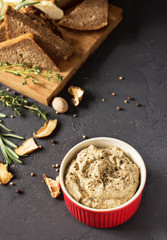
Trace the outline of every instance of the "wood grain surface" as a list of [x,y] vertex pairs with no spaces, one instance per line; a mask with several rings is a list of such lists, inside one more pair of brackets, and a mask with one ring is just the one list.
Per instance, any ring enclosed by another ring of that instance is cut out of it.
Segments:
[[108,26],[100,30],[96,31],[80,31],[68,30],[64,28],[61,28],[62,33],[63,37],[69,41],[74,48],[74,52],[72,57],[67,61],[59,62],[59,66],[61,70],[60,74],[64,77],[60,84],[55,75],[51,80],[49,80],[39,75],[35,76],[38,80],[38,84],[32,83],[31,79],[26,79],[28,83],[27,85],[22,85],[24,78],[20,76],[16,76],[6,72],[0,71],[0,82],[41,103],[48,106],[52,98],[60,93],[60,92],[71,78],[72,78],[77,71],[88,58],[91,54],[92,55],[95,51],[106,38],[114,29],[119,23],[122,19],[122,9],[112,5],[110,5],[109,10],[109,22]]

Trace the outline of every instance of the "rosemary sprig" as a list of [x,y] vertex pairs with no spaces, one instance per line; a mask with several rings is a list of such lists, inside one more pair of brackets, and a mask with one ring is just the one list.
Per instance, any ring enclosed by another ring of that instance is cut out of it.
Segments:
[[[3,106],[8,107],[12,107],[14,110],[15,115],[16,115],[20,116],[21,114],[20,108],[30,109],[29,110],[29,111],[31,114],[35,114],[40,118],[44,119],[45,121],[49,120],[47,118],[47,113],[42,111],[38,106],[34,104],[30,105],[28,101],[24,98],[20,98],[16,96],[14,96],[8,93],[4,90],[0,90],[0,101],[2,102]],[[1,124],[0,122],[0,125],[2,128]],[[5,129],[8,130],[9,132],[9,129]],[[4,126],[3,127],[4,129]]]
[[0,112],[0,117],[3,118],[7,117],[6,116],[5,114],[1,113]]
[[33,75],[39,75],[43,77],[47,78],[47,80],[51,80],[53,77],[55,72],[57,80],[60,82],[63,80],[63,75],[62,77],[59,73],[49,70],[46,72],[41,70],[38,66],[34,66],[31,68],[27,68],[25,62],[21,63],[16,63],[11,65],[6,62],[2,62],[4,63],[0,63],[0,71],[7,72],[14,75],[21,76],[24,78],[22,85],[24,85],[28,84],[27,81],[28,78],[30,78],[34,84],[37,84],[38,82],[37,78]]
[[[3,155],[6,161],[6,164],[9,165],[13,162],[11,161],[18,163],[22,163],[19,158],[19,156],[9,147],[16,148],[17,148],[17,145],[15,144],[11,141],[6,138],[7,137],[17,138],[20,139],[25,139],[22,137],[14,134],[6,133],[7,134],[3,133],[2,133],[1,129],[0,131],[0,148]],[[13,131],[9,129],[2,124],[0,124],[0,127],[8,131]],[[0,112],[0,116],[2,116],[5,114],[1,114]]]
[[1,0],[1,8],[0,19],[3,17],[4,13],[5,5],[4,7],[4,2],[5,1]]
[[[23,7],[31,5],[34,5],[41,2],[39,1],[33,2],[29,2],[29,0],[22,0],[15,8],[15,10],[18,10]],[[0,21],[3,21],[4,19],[4,11],[5,9],[4,2],[5,1],[1,0],[1,8]]]
[[38,3],[40,3],[40,1],[33,2],[29,2],[29,0],[22,0],[15,8],[16,11],[23,7],[37,4]]

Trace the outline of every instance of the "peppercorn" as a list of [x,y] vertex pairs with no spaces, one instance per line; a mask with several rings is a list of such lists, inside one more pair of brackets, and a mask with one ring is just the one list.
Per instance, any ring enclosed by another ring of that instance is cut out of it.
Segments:
[[22,192],[20,189],[16,189],[16,191],[15,192],[19,194],[23,193]]
[[133,100],[135,99],[133,98],[129,96],[128,95],[128,100],[132,101]]
[[52,138],[51,142],[54,146],[55,143],[55,140],[53,139]]

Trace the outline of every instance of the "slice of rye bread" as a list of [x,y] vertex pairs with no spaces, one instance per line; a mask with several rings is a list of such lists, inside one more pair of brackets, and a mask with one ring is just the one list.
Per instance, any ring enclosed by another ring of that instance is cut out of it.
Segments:
[[67,60],[72,54],[72,48],[69,43],[64,40],[60,37],[56,35],[45,26],[44,26],[37,22],[35,22],[28,16],[22,13],[17,11],[10,6],[8,5],[5,11],[4,18],[5,23],[6,37],[7,39],[11,39],[24,34],[27,33],[33,33],[35,38],[35,40],[44,50],[56,63],[58,59]]
[[6,39],[5,29],[5,25],[3,21],[0,25],[0,42],[7,40]]
[[85,0],[80,4],[72,11],[68,14],[70,15],[65,16],[60,20],[58,24],[61,26],[77,30],[97,30],[104,27],[105,26],[107,26],[108,22],[108,0]]
[[[46,14],[39,9],[34,7],[35,6],[30,6],[28,7],[22,7],[19,11],[30,17],[34,22],[38,22],[38,23],[43,25],[45,26],[57,35],[61,36],[61,33],[57,26],[56,21],[53,20]],[[4,20],[0,25],[0,42],[4,41],[6,40],[5,25]]]
[[43,50],[35,41],[34,36],[32,33],[28,33],[20,36],[0,43],[0,62],[8,62],[9,64],[20,63],[21,63],[25,62],[27,67],[31,67],[35,65],[39,66],[42,69],[58,70],[57,66],[55,64]]
[[27,7],[23,7],[19,10],[20,12],[25,14],[31,18],[34,22],[37,22],[41,24],[42,25],[43,25],[49,29],[57,35],[61,36],[61,33],[59,29],[58,28],[56,21],[52,19],[45,13],[39,9],[33,6],[29,6]]

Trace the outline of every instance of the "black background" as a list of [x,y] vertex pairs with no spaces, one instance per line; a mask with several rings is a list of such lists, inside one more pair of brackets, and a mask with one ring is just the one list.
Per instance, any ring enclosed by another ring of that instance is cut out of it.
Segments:
[[[70,103],[71,96],[67,93],[67,87],[60,93],[69,103],[70,110],[67,114],[57,115],[51,107],[40,106],[50,113],[50,118],[58,118],[58,127],[54,134],[45,140],[36,140],[45,148],[32,154],[27,158],[23,159],[24,165],[11,166],[9,170],[15,174],[13,181],[16,186],[0,186],[0,240],[38,240],[50,240],[54,239],[69,240],[98,240],[146,239],[151,240],[155,239],[166,240],[167,236],[167,146],[167,43],[167,1],[115,0],[111,3],[124,8],[124,18],[121,23],[93,55],[89,59],[69,83],[79,86],[85,90],[84,98],[79,107],[75,108]],[[140,207],[134,216],[127,222],[117,227],[110,229],[97,229],[86,226],[75,219],[66,208],[62,195],[58,200],[51,199],[47,187],[42,181],[42,174],[44,173],[53,178],[57,176],[56,170],[51,168],[52,164],[60,163],[66,152],[77,143],[83,140],[82,135],[88,136],[88,138],[100,136],[115,137],[127,142],[137,149],[143,158],[147,168],[147,181]],[[4,108],[0,102],[0,111],[7,114],[8,118],[4,119],[4,124],[16,133],[28,138],[43,125],[43,121],[23,110],[23,116],[10,119],[13,110]],[[127,104],[122,101],[130,95],[136,99]],[[24,192],[20,195],[14,192],[18,188]],[[55,139],[57,143],[53,146],[49,140]],[[122,107],[124,111],[117,111],[116,106]],[[142,103],[142,107],[136,107],[136,102]],[[36,177],[30,177],[31,172],[36,173]],[[124,80],[120,81],[118,76],[124,76]],[[112,96],[112,92],[116,92],[118,96]],[[73,118],[74,112],[79,117]],[[0,89],[7,88],[1,84]],[[0,159],[4,161],[1,152]],[[104,98],[104,103],[100,100]],[[21,140],[16,143],[21,144]]]

